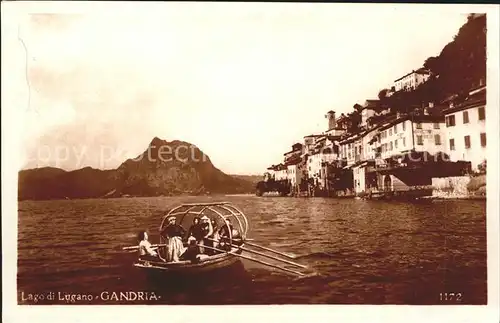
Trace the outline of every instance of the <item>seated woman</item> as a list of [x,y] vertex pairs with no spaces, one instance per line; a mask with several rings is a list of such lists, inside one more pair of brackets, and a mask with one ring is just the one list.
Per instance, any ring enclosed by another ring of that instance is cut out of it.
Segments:
[[182,238],[185,236],[186,232],[182,226],[176,224],[176,219],[173,215],[167,219],[168,224],[160,234],[167,240],[167,247],[166,262],[178,262],[183,253],[188,249],[183,245]]
[[243,244],[243,240],[239,231],[233,227],[233,226],[230,219],[226,217],[226,222],[221,228],[219,231],[220,239],[219,248],[225,250],[230,250],[231,248],[231,244],[234,245],[238,246],[242,244]]
[[232,236],[233,226],[230,219],[226,217],[225,222],[225,224],[223,224],[219,231],[219,248],[226,251],[231,250],[230,239]]
[[[209,218],[206,215],[201,218],[201,228],[202,238],[200,242],[199,240],[199,244],[203,246],[207,246],[211,247],[211,240],[210,240],[213,233],[213,229],[212,224]],[[209,248],[200,247],[200,253],[203,253],[210,254],[213,250]]]
[[[213,230],[212,230],[213,232],[211,236],[209,237],[210,239],[210,246],[213,248],[218,248],[219,244],[219,238],[220,240],[217,224],[214,218],[211,221]],[[216,254],[218,252],[212,249],[212,254]]]
[[139,248],[139,258],[140,260],[151,261],[158,261],[158,255],[156,251],[151,247],[151,243],[148,240],[148,236],[147,232],[143,231],[138,232]]

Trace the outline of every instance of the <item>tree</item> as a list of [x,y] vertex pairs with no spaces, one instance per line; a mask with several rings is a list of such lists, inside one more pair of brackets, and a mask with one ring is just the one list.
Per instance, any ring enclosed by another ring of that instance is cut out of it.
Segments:
[[439,70],[439,58],[435,56],[434,56],[427,58],[422,66],[432,72],[432,74],[436,74],[438,75],[440,71]]
[[388,89],[383,89],[379,91],[378,96],[378,97],[380,101],[384,101],[385,98],[387,98],[387,95],[389,91]]

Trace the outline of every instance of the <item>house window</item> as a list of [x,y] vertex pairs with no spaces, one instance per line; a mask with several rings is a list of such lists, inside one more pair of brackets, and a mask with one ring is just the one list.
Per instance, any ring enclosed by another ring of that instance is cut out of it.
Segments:
[[402,130],[405,131],[406,129],[406,122],[403,122],[402,125]]
[[449,142],[450,150],[453,151],[455,150],[455,143],[454,139],[450,139]]
[[392,128],[390,128],[389,131],[389,136],[392,136]]
[[434,136],[435,144],[436,145],[441,145],[441,139],[439,134],[437,134]]
[[406,145],[406,140],[405,139],[407,138],[402,138],[402,143],[404,148]]
[[440,127],[439,123],[434,123],[434,129],[440,129]]
[[392,151],[393,149],[393,143],[391,140],[390,144],[389,148],[390,146],[389,150]]
[[486,133],[481,133],[480,136],[481,147],[486,147]]
[[397,138],[394,142],[394,146],[397,150],[398,146],[398,142]]
[[423,137],[421,135],[417,135],[417,145],[423,145]]
[[397,125],[394,125],[394,131],[393,129],[395,135],[397,132]]
[[463,123],[465,124],[469,123],[469,118],[468,111],[463,111]]
[[464,136],[464,140],[465,146],[466,149],[470,149],[471,147],[470,136],[466,135],[468,136]]
[[483,107],[479,107],[478,110],[478,119],[481,120],[485,120],[485,108]]
[[422,125],[419,121],[416,125],[416,129],[422,129]]
[[451,116],[446,116],[445,120],[446,122],[446,126],[449,127],[455,126],[455,115],[449,115]]

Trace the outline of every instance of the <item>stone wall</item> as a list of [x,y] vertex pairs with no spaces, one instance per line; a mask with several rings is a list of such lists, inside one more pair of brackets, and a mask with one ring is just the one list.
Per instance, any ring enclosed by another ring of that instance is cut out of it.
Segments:
[[433,197],[442,198],[470,198],[480,196],[485,196],[486,188],[486,175],[476,177],[464,176],[449,177],[441,178],[432,178],[433,193]]

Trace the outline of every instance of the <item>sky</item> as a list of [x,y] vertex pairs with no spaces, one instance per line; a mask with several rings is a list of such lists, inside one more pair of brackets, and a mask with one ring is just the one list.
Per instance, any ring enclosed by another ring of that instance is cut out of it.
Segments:
[[269,165],[282,162],[283,154],[306,135],[327,130],[326,111],[333,110],[338,114],[351,112],[354,104],[377,98],[379,90],[389,87],[394,80],[421,66],[427,57],[437,55],[466,21],[466,14],[440,7],[412,5],[359,5],[272,3],[165,3],[152,5],[112,7],[105,10],[26,15],[19,19],[18,40],[8,48],[13,63],[9,65],[10,80],[18,95],[15,108],[23,113],[19,129],[21,146],[19,168],[53,166],[71,170],[88,166],[104,169],[115,168],[128,158],[135,157],[143,152],[155,136],[168,141],[181,140],[194,144],[210,157],[216,167],[229,174],[262,174]]

